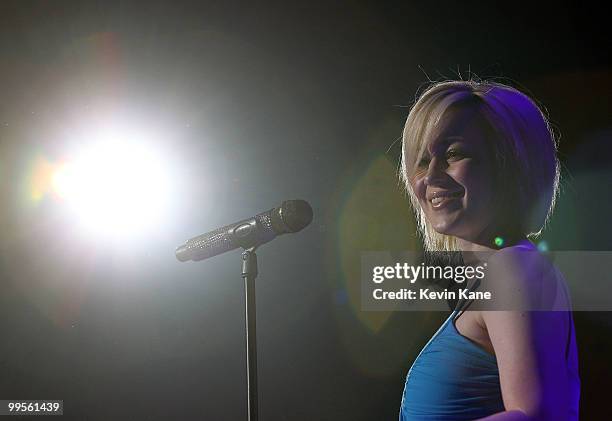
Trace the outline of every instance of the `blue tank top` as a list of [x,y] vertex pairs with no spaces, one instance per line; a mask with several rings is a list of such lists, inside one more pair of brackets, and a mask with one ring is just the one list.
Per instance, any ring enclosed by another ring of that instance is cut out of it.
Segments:
[[403,394],[399,418],[400,421],[449,421],[472,420],[487,416],[504,410],[499,379],[499,373],[496,358],[471,340],[459,334],[454,323],[455,318],[461,313],[456,309],[434,335],[420,353],[408,373]]
[[[418,355],[407,375],[399,415],[399,421],[455,421],[479,419],[505,410],[502,398],[496,357],[468,338],[460,334],[455,325],[455,320],[472,302],[460,302],[454,310]],[[568,420],[577,420],[580,390],[580,381],[578,373],[578,360],[572,314],[568,311],[568,323],[569,333],[566,352],[569,385]],[[562,299],[567,300],[569,296],[564,282],[561,282]],[[477,281],[470,290],[476,289],[481,282]]]

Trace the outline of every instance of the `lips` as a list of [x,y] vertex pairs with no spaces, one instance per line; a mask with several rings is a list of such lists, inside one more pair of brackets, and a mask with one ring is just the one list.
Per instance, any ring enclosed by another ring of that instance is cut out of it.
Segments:
[[459,190],[457,191],[437,191],[432,193],[428,195],[427,199],[431,204],[434,209],[439,209],[444,207],[454,200],[459,198],[463,196],[463,191]]

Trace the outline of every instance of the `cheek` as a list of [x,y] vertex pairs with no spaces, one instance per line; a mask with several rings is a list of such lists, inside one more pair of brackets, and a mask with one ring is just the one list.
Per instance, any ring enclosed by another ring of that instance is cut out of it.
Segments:
[[411,181],[411,186],[415,195],[420,202],[425,201],[426,187],[422,177],[414,177],[416,178]]
[[450,175],[454,180],[465,188],[466,192],[467,205],[471,207],[487,205],[492,199],[492,175],[487,166],[474,163],[466,162],[453,168]]

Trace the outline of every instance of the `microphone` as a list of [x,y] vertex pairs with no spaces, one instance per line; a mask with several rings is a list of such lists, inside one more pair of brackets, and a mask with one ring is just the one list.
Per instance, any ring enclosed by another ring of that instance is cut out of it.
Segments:
[[294,233],[300,231],[311,223],[313,216],[313,212],[309,203],[303,200],[286,200],[279,206],[250,218],[211,231],[191,239],[176,249],[176,256],[179,261],[184,262],[189,260],[197,261],[209,258],[240,247],[247,248],[256,247],[272,240],[279,235],[286,233]]

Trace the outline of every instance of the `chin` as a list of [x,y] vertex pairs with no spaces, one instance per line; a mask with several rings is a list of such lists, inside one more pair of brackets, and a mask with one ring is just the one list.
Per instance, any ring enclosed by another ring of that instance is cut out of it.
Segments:
[[434,224],[431,224],[434,231],[436,231],[438,234],[450,236],[455,235],[457,229],[453,229],[455,224],[451,223],[447,221],[442,221]]
[[486,224],[477,224],[469,222],[464,218],[455,218],[429,222],[435,232],[442,235],[456,237],[471,242],[475,242],[479,235],[478,233],[482,233],[486,229]]

